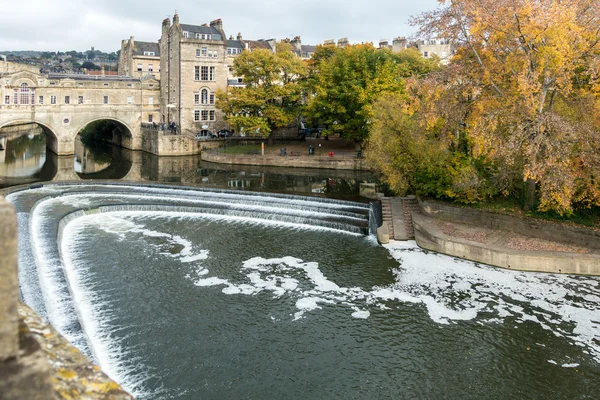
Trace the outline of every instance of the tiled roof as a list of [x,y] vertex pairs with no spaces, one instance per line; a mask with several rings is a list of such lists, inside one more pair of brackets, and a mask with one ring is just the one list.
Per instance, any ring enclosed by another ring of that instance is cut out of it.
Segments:
[[201,26],[184,24],[180,24],[181,27],[183,31],[205,34],[216,34],[220,35],[220,31],[217,29],[213,27],[207,26]]
[[158,44],[158,43],[138,41],[134,41],[134,50],[133,54],[136,55],[144,55],[144,52],[154,52],[154,55],[158,57],[160,56],[160,48]]
[[256,41],[252,40],[246,40],[245,42],[247,43],[249,48],[252,49],[263,49],[272,50],[272,49],[268,42],[264,40],[260,40]]
[[304,53],[314,53],[316,46],[312,45],[301,45],[301,52]]
[[244,49],[245,47],[243,43],[241,41],[237,40],[227,40],[227,47],[229,48],[233,48]]

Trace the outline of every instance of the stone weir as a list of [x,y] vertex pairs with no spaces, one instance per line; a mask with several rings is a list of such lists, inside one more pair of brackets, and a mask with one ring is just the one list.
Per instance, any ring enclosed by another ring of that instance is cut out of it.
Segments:
[[[70,393],[73,398],[90,394],[90,398],[129,398],[128,394],[109,378],[89,360],[96,362],[103,368],[102,357],[98,357],[94,333],[86,330],[87,325],[71,289],[73,282],[64,266],[62,248],[62,232],[70,222],[93,213],[147,213],[170,213],[174,215],[199,215],[207,219],[285,227],[302,230],[325,230],[351,235],[369,235],[375,224],[369,222],[375,213],[369,204],[329,199],[266,193],[252,193],[230,190],[213,190],[165,185],[141,185],[112,183],[68,183],[37,185],[11,192],[7,198],[15,206],[2,202],[2,220],[10,222],[1,225],[3,238],[10,238],[1,243],[0,309],[2,313],[0,360],[7,373],[15,375],[9,381],[0,383],[1,393],[26,393],[26,389],[43,393],[53,388],[54,393]],[[21,245],[18,276],[21,288],[21,300],[29,306],[17,305],[19,295],[17,280],[16,228],[18,223],[19,241]],[[27,386],[24,382],[34,375],[36,384]],[[17,398],[53,398],[29,394]],[[33,354],[32,358],[20,358],[24,353]],[[21,326],[20,330],[17,308],[20,314]],[[52,326],[42,321],[48,320]]]
[[17,400],[71,398],[102,399],[132,399],[132,397],[113,381],[58,332],[29,307],[19,302],[19,286],[17,276],[17,217],[13,206],[0,197],[0,238],[0,318],[0,398]]

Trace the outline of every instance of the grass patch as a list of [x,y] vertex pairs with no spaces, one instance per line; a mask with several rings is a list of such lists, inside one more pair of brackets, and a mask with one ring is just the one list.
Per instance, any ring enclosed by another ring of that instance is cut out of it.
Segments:
[[258,150],[259,154],[261,150],[261,145],[259,144],[254,144],[252,145],[242,145],[226,147],[219,148],[219,152],[223,154],[241,154],[256,153]]

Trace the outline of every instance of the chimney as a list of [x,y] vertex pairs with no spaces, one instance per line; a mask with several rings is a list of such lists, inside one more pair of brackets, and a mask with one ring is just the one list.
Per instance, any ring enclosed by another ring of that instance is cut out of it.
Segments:
[[379,42],[379,48],[387,48],[389,47],[389,43],[387,39],[381,39]]
[[179,17],[177,13],[177,11],[176,11],[173,17],[173,25],[179,25]]
[[223,23],[222,25],[222,21],[219,17],[219,19],[214,20],[210,22],[210,26],[220,30],[222,29]]
[[237,35],[237,40],[240,41],[242,41],[243,40],[242,35],[239,31]]
[[393,39],[392,46],[392,51],[395,52],[399,52],[406,49],[407,47],[407,39],[404,37],[397,37]]
[[290,42],[295,52],[300,53],[301,51],[301,40],[300,36],[298,36],[294,37]]
[[347,37],[344,37],[339,39],[337,45],[338,43],[338,47],[343,48],[349,44],[349,41]]

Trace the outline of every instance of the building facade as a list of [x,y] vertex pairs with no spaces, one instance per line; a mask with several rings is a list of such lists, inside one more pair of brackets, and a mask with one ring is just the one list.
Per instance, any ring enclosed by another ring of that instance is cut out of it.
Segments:
[[158,43],[138,41],[136,41],[132,35],[129,40],[123,40],[121,44],[121,49],[119,54],[118,67],[118,75],[139,78],[145,77],[149,75],[158,80],[160,79],[160,48]]

